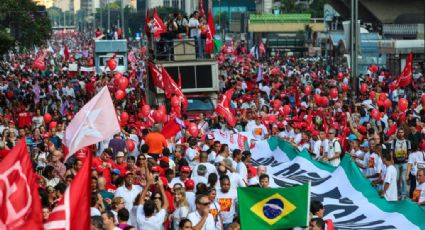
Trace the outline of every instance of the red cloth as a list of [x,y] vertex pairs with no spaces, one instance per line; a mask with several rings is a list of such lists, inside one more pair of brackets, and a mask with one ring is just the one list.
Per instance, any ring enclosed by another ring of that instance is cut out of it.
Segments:
[[122,164],[115,164],[116,170],[117,168],[120,172],[120,175],[123,176],[125,176],[125,174],[127,170],[127,163],[123,162]]
[[[109,168],[105,167],[103,167],[103,161],[99,158],[101,157],[97,157],[93,159],[92,164],[92,168],[93,168],[101,175],[105,178],[105,179],[108,184],[111,180],[111,171]],[[110,164],[112,169],[115,169],[116,167],[114,162],[110,159],[106,162]]]
[[18,128],[30,127],[31,125],[32,120],[31,115],[29,112],[23,111],[18,114]]
[[[0,194],[3,194],[0,204],[0,220],[2,223],[2,227],[6,229],[43,229],[43,225],[42,222],[43,218],[39,194],[38,190],[37,177],[33,170],[29,153],[28,152],[26,143],[24,139],[20,139],[18,143],[10,153],[2,161],[0,165],[0,174],[3,180],[8,180],[8,184],[4,181],[0,187]],[[5,226],[4,223],[7,219],[7,223]]]

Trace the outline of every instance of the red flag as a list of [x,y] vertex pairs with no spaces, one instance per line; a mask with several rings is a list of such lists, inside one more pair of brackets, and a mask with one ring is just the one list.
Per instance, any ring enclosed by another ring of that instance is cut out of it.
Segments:
[[76,176],[72,181],[70,185],[66,190],[64,195],[52,212],[44,226],[45,230],[56,229],[54,230],[63,229],[74,229],[89,230],[91,225],[90,213],[91,191],[91,161],[92,157],[90,153],[84,162],[82,168],[78,172]]
[[153,23],[154,29],[154,36],[158,38],[160,37],[160,34],[166,32],[167,30],[162,20],[157,13],[157,11],[155,7],[153,15],[154,21],[154,25]]
[[159,88],[164,90],[164,84],[163,75],[159,69],[152,63],[149,63],[149,67],[152,79],[155,86]]
[[46,68],[46,67],[44,60],[45,56],[46,58],[46,53],[44,53],[42,54],[36,58],[33,64],[33,67],[38,70],[45,70]]
[[396,83],[397,87],[404,87],[410,85],[410,84],[412,80],[412,67],[413,55],[411,51],[408,57],[407,57],[405,66],[401,74],[398,79],[397,78],[395,85]]
[[206,16],[203,6],[203,0],[199,0],[199,7],[200,15],[201,17],[205,17]]
[[162,73],[164,84],[164,92],[167,98],[171,98],[173,94],[177,95],[177,92],[180,91],[177,85],[173,79],[171,77],[167,71],[163,66],[162,69]]
[[213,16],[212,11],[210,8],[208,14],[208,25],[210,30],[212,34],[213,37],[216,33],[214,20]]
[[207,54],[211,54],[213,50],[214,42],[213,36],[215,35],[215,31],[213,17],[211,10],[212,9],[209,9],[208,22],[208,27],[206,37],[205,51]]
[[147,36],[148,34],[148,37],[150,33],[149,32],[149,28],[148,24],[150,19],[150,11],[148,7],[146,14],[145,21],[145,25],[144,29]]
[[2,161],[0,165],[0,229],[43,229],[42,220],[43,219],[39,193],[38,190],[38,185],[36,181],[36,175],[33,170],[30,157],[25,140],[21,138],[18,143],[6,156]]
[[70,56],[69,51],[65,43],[64,46],[64,60],[68,60]]
[[175,136],[177,133],[181,131],[181,125],[176,122],[176,119],[172,119],[164,125],[161,131],[161,132],[164,136],[166,139],[170,139],[170,138]]
[[234,88],[227,90],[225,94],[222,97],[215,110],[216,112],[225,118],[229,125],[231,125],[233,128],[236,124],[236,120],[232,112],[231,111],[230,104],[231,98],[233,94],[234,90]]

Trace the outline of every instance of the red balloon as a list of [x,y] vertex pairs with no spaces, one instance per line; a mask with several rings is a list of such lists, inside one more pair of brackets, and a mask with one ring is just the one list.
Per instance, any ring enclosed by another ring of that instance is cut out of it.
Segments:
[[423,94],[421,98],[422,106],[423,107],[425,107],[425,94]]
[[392,101],[390,99],[386,99],[384,102],[384,107],[388,109],[388,108],[392,107]]
[[167,112],[165,105],[162,105],[162,104],[158,106],[158,110],[160,110],[164,115],[168,113]]
[[44,123],[47,124],[52,120],[52,116],[48,113],[46,113],[45,115],[44,113],[43,120],[44,118]]
[[310,85],[306,85],[308,86],[305,86],[304,90],[304,94],[309,95],[310,95],[312,91],[312,87]]
[[273,101],[273,106],[277,111],[281,106],[281,101],[278,99],[277,99]]
[[275,123],[277,119],[276,115],[271,115],[268,117],[268,121],[271,123]]
[[285,115],[289,114],[291,111],[291,107],[288,105],[284,105],[283,107],[283,111]]
[[124,99],[126,95],[125,91],[124,91],[120,89],[121,90],[117,90],[115,94],[115,98],[118,100],[120,100]]
[[347,92],[349,90],[349,86],[347,84],[343,84],[342,87],[343,92]]
[[121,77],[120,79],[119,77],[118,84],[119,89],[124,90],[127,88],[129,82],[127,78],[125,77]]
[[371,113],[371,117],[375,120],[379,121],[381,119],[380,114],[380,113],[377,109],[373,109]]
[[407,110],[408,106],[408,102],[405,98],[401,98],[400,100],[399,98],[398,107],[401,112],[405,112]]
[[133,141],[134,140],[128,139],[127,138],[126,143],[127,147],[129,152],[131,152],[135,149],[135,145]]
[[129,120],[129,116],[127,112],[123,112],[120,114],[120,118],[121,122],[125,123]]
[[378,100],[377,103],[378,107],[381,107],[385,105],[385,101],[381,100]]
[[10,100],[12,98],[14,94],[13,91],[9,90],[7,93],[7,96]]
[[173,108],[181,106],[180,105],[180,101],[178,97],[177,96],[173,96],[171,99],[171,105]]
[[57,122],[55,121],[51,121],[49,124],[49,128],[50,130],[56,128],[57,126]]
[[114,76],[115,78],[115,80],[118,84],[118,82],[120,78],[124,77],[122,73],[120,72],[116,72]]
[[314,98],[314,102],[317,104],[315,105],[318,105],[320,104],[320,100],[321,98],[320,94],[315,94],[313,100]]
[[344,76],[345,75],[341,72],[339,72],[338,75],[338,79],[342,79]]
[[387,98],[387,97],[386,93],[380,93],[379,98],[379,100],[385,101]]
[[188,129],[189,133],[194,137],[197,137],[198,136],[198,132],[199,132],[197,124],[194,123],[190,123]]
[[322,97],[321,97],[320,101],[320,105],[324,107],[328,105],[329,101],[330,100],[326,97],[324,96]]
[[371,91],[369,94],[369,98],[372,99],[376,97],[376,92],[375,91]]
[[165,113],[164,115],[163,111],[159,110],[155,110],[152,115],[154,119],[155,122],[158,123],[162,122],[164,119]]
[[332,88],[331,90],[330,88],[329,94],[331,97],[332,98],[337,98],[338,96],[338,92],[336,88]]
[[149,115],[151,111],[151,107],[148,105],[143,105],[141,109],[141,111],[142,115],[146,117],[147,116]]
[[368,85],[366,83],[362,83],[359,90],[361,92],[359,93],[365,94],[366,93],[368,89]]
[[114,59],[116,58],[108,60],[107,65],[110,70],[110,71],[114,71],[116,69],[117,65],[117,61]]

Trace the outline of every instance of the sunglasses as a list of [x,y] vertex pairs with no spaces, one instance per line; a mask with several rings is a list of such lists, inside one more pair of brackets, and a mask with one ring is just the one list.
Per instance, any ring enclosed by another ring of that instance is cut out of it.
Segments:
[[205,202],[207,203],[198,203],[201,205],[205,206],[210,205],[210,202]]
[[162,198],[160,197],[154,197],[154,200],[158,200]]
[[138,160],[146,160],[146,158],[138,158]]

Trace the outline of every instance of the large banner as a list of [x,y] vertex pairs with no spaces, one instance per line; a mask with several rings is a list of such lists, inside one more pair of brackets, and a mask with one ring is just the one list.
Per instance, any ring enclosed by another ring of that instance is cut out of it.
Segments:
[[243,148],[249,148],[252,154],[253,165],[267,165],[267,172],[278,186],[285,187],[304,184],[311,180],[311,199],[323,202],[325,209],[325,219],[332,219],[336,229],[425,229],[425,209],[408,200],[397,202],[389,202],[379,196],[377,191],[370,184],[369,180],[365,179],[358,168],[348,156],[344,157],[339,167],[334,167],[328,164],[313,160],[307,151],[300,152],[288,143],[275,137],[263,141],[251,142],[251,134],[245,133],[231,134],[214,131],[214,138],[222,143],[229,144],[230,149],[241,148],[237,140],[243,136],[248,142]]

